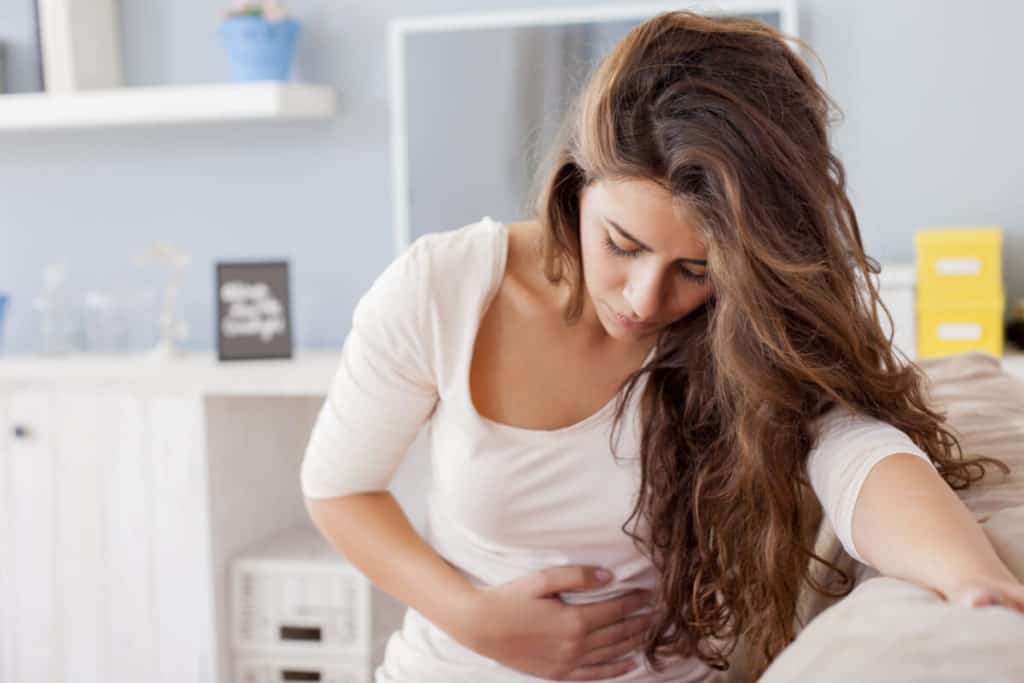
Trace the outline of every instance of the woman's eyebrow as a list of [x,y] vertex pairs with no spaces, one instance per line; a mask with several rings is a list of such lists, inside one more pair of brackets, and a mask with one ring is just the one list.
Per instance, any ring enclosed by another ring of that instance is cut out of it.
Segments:
[[[622,237],[631,241],[638,245],[642,249],[648,251],[653,252],[653,249],[636,238],[611,219],[605,219]],[[680,258],[676,261],[691,263],[704,266],[708,265],[706,260],[688,258]]]

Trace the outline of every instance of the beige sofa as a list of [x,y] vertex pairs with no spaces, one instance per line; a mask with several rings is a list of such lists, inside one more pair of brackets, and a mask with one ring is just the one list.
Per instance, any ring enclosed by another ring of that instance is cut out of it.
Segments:
[[[852,682],[883,681],[925,683],[983,681],[987,683],[1024,683],[1024,615],[1003,607],[968,608],[950,604],[929,591],[906,581],[880,576],[873,570],[854,561],[845,553],[826,521],[817,530],[816,547],[820,556],[830,558],[854,574],[856,587],[851,594],[837,602],[805,589],[799,609],[807,625],[760,679],[761,683]],[[919,362],[930,378],[932,400],[946,411],[967,455],[990,455],[1001,459],[1012,468],[1009,477],[992,468],[985,478],[960,495],[982,524],[1003,560],[1024,581],[1024,383],[1003,370],[998,360],[981,352]],[[741,665],[742,647],[734,655],[735,667],[723,678],[732,682],[751,679]]]

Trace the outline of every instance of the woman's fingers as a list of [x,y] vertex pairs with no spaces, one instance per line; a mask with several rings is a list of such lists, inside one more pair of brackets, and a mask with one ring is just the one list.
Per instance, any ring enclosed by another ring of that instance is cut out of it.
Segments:
[[637,634],[644,634],[651,623],[651,616],[647,614],[640,614],[598,629],[589,634],[584,641],[584,649],[589,652],[612,646],[632,638]]
[[591,632],[623,620],[644,608],[650,607],[652,603],[650,591],[636,590],[614,599],[591,604],[577,606],[583,618],[587,631]]
[[966,607],[979,608],[998,606],[1024,612],[1024,586],[1015,581],[987,580],[977,580],[966,583],[955,590],[950,601],[958,605]]
[[1000,606],[1024,612],[1024,600],[1016,595],[1001,593],[997,591],[987,590],[982,591],[972,591],[963,596],[960,601],[961,605],[972,607],[979,607]]
[[531,593],[537,597],[549,596],[564,592],[571,592],[591,590],[603,587],[611,580],[612,576],[608,571],[598,567],[580,566],[568,566],[545,569],[534,573],[524,579]]
[[595,665],[615,662],[624,656],[639,650],[645,639],[646,626],[626,637],[611,644],[589,651],[580,661],[580,665]]
[[1011,585],[1006,587],[1004,596],[1006,606],[1011,607],[1019,611],[1024,612],[1024,585],[1016,584],[1018,585]]
[[966,607],[977,607],[985,605],[988,597],[987,593],[981,590],[976,589],[974,590],[970,590],[962,594],[957,601],[958,605]]

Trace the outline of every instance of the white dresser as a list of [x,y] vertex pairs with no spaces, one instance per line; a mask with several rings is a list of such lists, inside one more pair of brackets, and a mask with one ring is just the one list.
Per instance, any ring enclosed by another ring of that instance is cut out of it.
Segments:
[[228,681],[226,583],[228,561],[245,547],[307,519],[299,486],[299,466],[309,433],[339,356],[334,352],[299,355],[295,360],[218,364],[211,355],[194,355],[163,365],[114,358],[4,359],[0,364],[0,542],[4,555],[0,568],[0,679],[3,683],[120,682],[210,683]]

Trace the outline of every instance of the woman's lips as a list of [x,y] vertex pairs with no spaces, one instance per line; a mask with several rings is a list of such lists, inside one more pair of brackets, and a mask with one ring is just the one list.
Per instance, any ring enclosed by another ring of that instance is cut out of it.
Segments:
[[650,322],[635,322],[618,313],[613,310],[616,319],[620,325],[628,329],[638,331],[650,329],[654,327],[656,323]]

